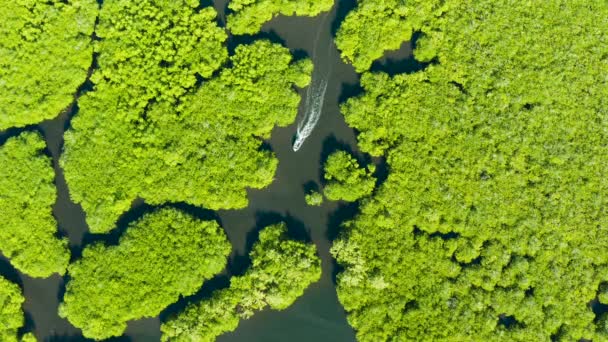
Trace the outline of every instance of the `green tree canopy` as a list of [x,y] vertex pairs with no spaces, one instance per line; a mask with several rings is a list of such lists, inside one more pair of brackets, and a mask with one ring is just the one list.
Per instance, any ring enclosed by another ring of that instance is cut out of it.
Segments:
[[80,111],[65,136],[65,152],[61,160],[73,200],[83,206],[91,232],[108,232],[121,214],[128,210],[133,200],[143,198],[149,203],[184,202],[213,209],[241,208],[247,206],[246,187],[263,188],[272,182],[277,163],[272,153],[261,149],[262,139],[268,137],[275,124],[286,126],[295,119],[300,98],[293,86],[305,87],[309,82],[313,64],[308,60],[293,62],[288,49],[263,41],[238,47],[230,60],[231,67],[223,69],[217,76],[195,88],[197,78],[208,77],[224,62],[227,53],[222,44],[227,35],[214,23],[215,13],[210,7],[197,11],[181,2],[159,0],[139,2],[111,0],[104,3],[99,25],[101,38],[106,37],[99,46],[100,71],[94,74],[95,89],[79,100]]
[[66,286],[66,292],[59,310],[60,315],[82,330],[85,337],[100,339],[121,335],[126,328],[126,323],[131,320],[156,316],[165,308],[178,300],[180,296],[191,295],[199,289],[205,280],[220,272],[225,267],[231,247],[219,225],[213,221],[201,221],[174,209],[166,208],[150,214],[131,224],[117,246],[106,246],[102,244],[95,244],[86,248],[81,259],[70,265],[68,270],[70,278]]
[[[227,49],[222,45],[227,37],[225,31],[216,25],[216,11],[211,7],[205,7],[199,10],[200,2],[191,0],[145,0],[141,1],[121,0],[105,0],[101,9],[96,34],[101,40],[96,42],[95,51],[99,54],[98,59],[99,68],[95,72],[92,78],[97,91],[104,91],[106,87],[110,87],[121,95],[109,109],[114,121],[131,122],[144,121],[147,109],[155,102],[167,102],[174,104],[190,89],[194,87],[198,77],[209,78],[228,58]],[[99,115],[103,119],[102,113],[94,113]]]
[[412,34],[412,26],[405,20],[406,10],[405,1],[395,0],[358,0],[356,8],[349,13],[341,24],[335,39],[337,48],[341,51],[341,55],[344,60],[354,66],[357,72],[362,72],[369,69],[373,61],[381,57],[385,51],[398,49],[402,42],[409,40]]
[[305,195],[305,202],[310,206],[321,206],[324,200],[323,195],[317,191],[312,190],[314,191],[311,191]]
[[3,227],[0,231],[0,250],[18,270],[33,277],[47,277],[54,273],[64,274],[70,258],[67,239],[60,239],[56,237],[57,231],[57,223],[52,213],[52,207],[56,200],[56,189],[54,183],[54,171],[52,167],[50,158],[43,153],[47,145],[37,133],[25,132],[18,136],[8,139],[4,145],[0,147],[0,215],[3,219]]
[[199,342],[214,341],[217,336],[236,329],[240,320],[250,318],[254,313],[268,306],[276,310],[282,310],[290,306],[300,296],[309,285],[319,280],[321,273],[321,264],[314,245],[287,239],[285,224],[277,224],[266,228],[260,232],[259,241],[254,245],[250,254],[252,265],[243,276],[232,277],[230,287],[216,292],[211,298],[188,306],[184,311],[163,324],[161,328],[163,341],[182,341]]
[[[476,1],[474,6],[464,1],[430,1],[428,6],[443,6],[443,15],[426,17],[416,55],[418,59],[438,61],[420,72],[408,75],[365,74],[361,80],[366,93],[347,102],[342,109],[348,123],[359,131],[360,147],[371,155],[386,155],[390,174],[373,199],[366,202],[355,220],[346,224],[346,232],[335,244],[332,251],[345,270],[338,278],[338,294],[361,341],[413,340],[420,339],[454,341],[567,341],[608,339],[606,328],[597,322],[588,303],[596,297],[599,284],[608,279],[608,218],[605,214],[608,198],[608,183],[604,174],[608,164],[607,102],[608,6],[604,1]],[[406,2],[413,12],[416,3]]]
[[334,0],[231,0],[227,6],[235,13],[228,15],[227,26],[230,31],[235,34],[254,34],[260,31],[264,23],[268,22],[274,17],[280,14],[287,16],[308,16],[313,17],[330,10],[333,6]]
[[[15,342],[19,341],[18,336],[18,331],[24,324],[24,317],[22,307],[24,300],[20,287],[16,284],[12,283],[6,279],[0,276],[0,340],[4,342]],[[27,334],[20,340],[24,342],[35,342],[36,340],[31,334]]]
[[93,0],[51,0],[47,1],[27,0],[1,0],[0,6],[0,81],[0,127],[0,131],[13,127],[21,127],[55,117],[71,103],[79,86],[84,82],[93,57],[91,38],[98,9],[97,1]]
[[367,169],[360,167],[356,159],[346,151],[337,151],[330,155],[324,165],[324,177],[327,182],[323,191],[326,197],[330,200],[342,200],[352,202],[369,195],[373,192],[376,182],[376,178],[372,175],[375,169],[373,165]]

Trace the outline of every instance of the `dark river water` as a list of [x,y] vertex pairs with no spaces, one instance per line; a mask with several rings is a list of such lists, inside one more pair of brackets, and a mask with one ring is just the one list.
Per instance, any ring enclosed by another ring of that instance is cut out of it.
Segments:
[[[198,293],[171,306],[158,317],[131,322],[124,336],[110,341],[160,341],[160,319],[182,309],[187,302],[203,299],[216,289],[228,286],[230,275],[244,273],[248,263],[247,254],[260,229],[269,224],[281,221],[287,221],[291,235],[314,242],[322,259],[323,274],[321,280],[313,285],[289,308],[283,311],[264,310],[250,319],[241,322],[237,330],[219,337],[222,342],[322,341],[343,342],[355,341],[354,331],[347,323],[345,313],[338,301],[335,289],[336,266],[329,253],[331,242],[339,231],[339,223],[355,214],[357,207],[353,204],[327,202],[319,207],[306,206],[304,199],[306,189],[320,185],[322,160],[334,149],[343,148],[354,152],[362,161],[378,163],[382,170],[382,161],[367,159],[357,151],[354,131],[347,126],[339,111],[339,103],[361,91],[358,85],[359,77],[352,67],[342,62],[333,42],[334,32],[346,13],[355,6],[355,0],[339,0],[331,12],[314,18],[280,16],[265,25],[262,33],[253,38],[267,38],[289,47],[296,56],[313,58],[315,69],[314,77],[328,77],[328,85],[322,116],[315,130],[298,152],[293,152],[292,145],[296,129],[296,124],[283,128],[275,128],[268,144],[279,160],[275,182],[264,190],[249,191],[249,206],[241,210],[219,211],[217,216],[233,245],[233,253],[226,271],[206,283]],[[69,126],[69,119],[78,111],[74,106],[56,119],[26,129],[39,129],[44,135],[55,165],[58,199],[53,209],[62,234],[69,237],[73,254],[78,256],[84,245],[96,240],[116,241],[124,227],[150,209],[143,203],[134,204],[134,208],[122,218],[115,233],[104,237],[96,237],[89,234],[81,208],[70,201],[62,171],[57,164],[63,142],[63,133]],[[63,294],[64,282],[58,275],[47,279],[32,279],[14,270],[6,260],[0,258],[0,273],[22,286],[26,299],[26,331],[33,331],[40,341],[86,341],[77,329],[57,315],[57,308]],[[373,67],[377,70],[400,71],[411,55],[411,47],[409,41],[398,51],[390,52]],[[220,14],[220,22],[224,22],[226,0],[216,0],[214,5]],[[9,136],[17,134],[22,130],[10,130],[0,134],[0,144]],[[248,41],[249,38],[236,37],[230,39],[229,46]],[[197,208],[183,207],[195,213]]]

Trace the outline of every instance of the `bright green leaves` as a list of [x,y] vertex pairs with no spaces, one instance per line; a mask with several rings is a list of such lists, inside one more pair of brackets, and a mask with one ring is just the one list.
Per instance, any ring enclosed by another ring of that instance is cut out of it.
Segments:
[[141,1],[119,0],[106,0],[102,7],[96,33],[101,39],[96,46],[99,68],[92,77],[94,83],[109,83],[112,87],[121,91],[121,98],[117,108],[112,108],[114,120],[137,120],[143,113],[150,101],[174,103],[189,89],[195,85],[197,76],[208,77],[223,64],[227,57],[227,52],[223,44],[227,37],[223,29],[219,28],[215,20],[217,14],[211,6],[197,11],[198,2],[179,0],[149,0]]
[[[18,329],[22,327],[24,323],[24,317],[22,309],[22,304],[24,301],[20,287],[16,284],[14,284],[2,277],[0,277],[0,340],[4,342],[17,342],[18,340],[17,335]],[[25,335],[23,340],[28,342],[35,341],[35,338],[32,340],[33,335]]]
[[272,182],[277,162],[271,152],[261,150],[262,138],[267,138],[275,125],[288,126],[295,118],[300,98],[292,86],[304,87],[309,83],[313,64],[308,60],[293,62],[288,49],[263,41],[238,47],[230,60],[231,68],[225,68],[213,79],[203,82],[200,88],[194,89],[197,77],[208,77],[223,64],[228,52],[222,45],[227,35],[214,23],[215,12],[209,7],[198,12],[180,2],[160,1],[135,2],[117,0],[105,2],[100,19],[100,35],[105,39],[98,45],[100,70],[94,74],[95,89],[79,100],[80,113],[72,120],[73,129],[65,134],[66,146],[62,161],[73,200],[83,205],[91,232],[106,232],[111,229],[119,216],[128,210],[133,200],[143,198],[149,203],[184,202],[213,209],[241,208],[247,206],[246,187],[263,188]]
[[[338,30],[336,38],[336,45],[341,52],[342,58],[347,62],[352,64],[357,72],[363,72],[369,69],[374,61],[379,58],[388,50],[397,50],[403,42],[411,39],[413,32],[437,24],[444,25],[443,14],[451,7],[465,4],[464,2],[450,1],[404,0],[359,0],[356,8],[348,14]],[[433,56],[421,60],[430,61]],[[417,58],[423,57],[422,54],[416,54]],[[433,25],[428,25],[431,20]]]
[[405,8],[404,1],[394,0],[359,0],[357,8],[350,12],[342,23],[336,37],[336,44],[344,60],[352,64],[359,73],[368,70],[374,60],[380,58],[386,50],[397,50],[402,42],[409,40],[412,34],[412,27],[405,19]]
[[129,227],[117,246],[106,246],[98,244],[85,248],[82,259],[69,266],[70,280],[67,284],[64,300],[60,308],[60,315],[82,330],[84,335],[91,338],[102,339],[120,335],[124,332],[128,321],[146,317],[154,317],[169,305],[175,302],[182,296],[191,295],[199,289],[205,280],[220,272],[225,266],[231,247],[219,225],[212,221],[201,221],[174,209],[160,209],[159,211],[146,215]]
[[361,198],[370,195],[374,189],[376,181],[372,174],[375,170],[375,166],[367,169],[361,168],[355,158],[345,151],[337,151],[330,155],[324,165],[324,177],[327,182],[323,191],[325,196],[330,200],[342,200],[352,202],[356,201]]
[[199,342],[214,341],[220,334],[236,329],[240,319],[246,319],[268,306],[276,310],[286,309],[299,297],[310,284],[319,280],[321,273],[320,260],[316,254],[315,246],[288,239],[285,224],[279,224],[265,228],[260,232],[259,241],[254,245],[250,255],[252,262],[251,268],[242,276],[233,277],[229,288],[218,291],[209,299],[196,304],[191,304],[181,313],[162,325],[163,341],[193,341]]
[[235,12],[229,15],[227,25],[229,30],[235,34],[254,34],[261,30],[263,24],[279,14],[287,16],[308,16],[313,17],[330,10],[335,0],[235,0],[229,2],[228,7]]
[[2,8],[0,15],[0,81],[0,121],[0,131],[13,127],[20,127],[36,123],[55,117],[71,103],[79,86],[84,82],[93,57],[91,39],[98,8],[96,0],[45,1],[25,0],[2,0],[0,4]]
[[44,155],[45,143],[37,133],[30,133],[26,132],[16,137],[10,138],[0,149],[0,215],[3,219],[3,227],[0,231],[0,250],[11,262],[20,271],[33,277],[47,277],[54,273],[64,274],[70,257],[67,240],[57,238],[57,224],[52,213],[52,207],[56,199],[56,190],[54,184],[54,174],[50,158]]
[[[599,284],[608,280],[608,237],[604,232],[608,222],[603,212],[608,203],[608,183],[602,175],[608,166],[606,115],[608,88],[606,83],[608,47],[604,43],[608,33],[608,5],[599,1],[500,2],[483,0],[472,6],[460,1],[444,1],[442,14],[422,10],[417,18],[426,18],[424,25],[412,25],[423,32],[414,56],[420,59],[437,61],[421,72],[405,75],[363,74],[364,95],[349,101],[342,107],[347,123],[360,132],[358,139],[363,152],[386,156],[390,172],[387,180],[362,207],[360,215],[346,226],[346,232],[332,249],[338,261],[347,270],[338,277],[338,295],[361,341],[412,340],[422,336],[430,340],[476,340],[507,341],[607,339],[605,327],[600,327],[588,304],[595,298]],[[411,1],[406,3],[411,21],[418,5]],[[507,316],[514,324],[504,323]]]
[[313,190],[314,191],[311,191],[305,195],[305,202],[310,206],[319,206],[323,204],[324,199],[322,194],[318,192]]

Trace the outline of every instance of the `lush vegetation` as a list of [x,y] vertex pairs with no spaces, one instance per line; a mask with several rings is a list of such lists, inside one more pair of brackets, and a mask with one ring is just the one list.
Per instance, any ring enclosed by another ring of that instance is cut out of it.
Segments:
[[305,195],[305,202],[310,206],[321,206],[324,200],[323,195],[317,191],[312,190],[314,191],[311,191]]
[[22,307],[24,300],[19,286],[0,276],[0,340],[4,342],[15,342],[19,341],[26,342],[35,342],[36,340],[34,336],[30,333],[26,334],[20,339],[18,339],[18,331],[24,324],[24,317]]
[[[358,0],[356,8],[348,14],[341,24],[336,37],[336,45],[341,52],[342,58],[353,65],[359,73],[369,69],[373,61],[381,57],[386,50],[395,50],[399,48],[402,42],[409,40],[412,36],[413,30],[411,21],[417,18],[420,9],[411,3],[424,2],[423,6],[431,6],[438,1],[368,0]],[[405,20],[411,16],[412,20]]]
[[250,268],[244,275],[232,277],[230,287],[216,292],[210,299],[188,306],[185,310],[162,325],[163,341],[214,341],[220,334],[236,329],[240,320],[249,318],[256,312],[268,306],[273,309],[280,310],[287,308],[299,297],[310,284],[316,282],[321,276],[320,260],[316,254],[316,249],[314,245],[288,239],[284,223],[267,227],[260,232],[259,239],[250,253],[252,264]]
[[71,103],[78,88],[84,82],[93,57],[91,39],[98,7],[96,0],[71,0],[67,1],[55,0],[42,1],[32,0],[1,0],[0,5],[0,77],[0,94],[7,94],[0,97],[0,131],[16,126],[21,127],[55,117]]
[[220,272],[225,266],[231,247],[219,225],[213,221],[201,221],[175,209],[165,208],[145,216],[131,225],[116,246],[106,246],[102,244],[94,244],[84,249],[82,258],[69,266],[69,280],[59,313],[77,327],[82,329],[84,336],[97,339],[102,339],[120,335],[124,332],[128,321],[145,317],[154,317],[170,304],[175,302],[182,296],[191,295],[199,289],[205,280]]
[[233,34],[254,34],[261,30],[263,24],[279,14],[290,16],[309,16],[313,17],[330,10],[333,6],[334,0],[231,0],[227,6],[234,12],[228,16],[227,26]]
[[360,167],[356,159],[346,151],[338,151],[331,154],[326,161],[324,167],[324,177],[327,183],[324,187],[323,191],[326,197],[330,200],[341,200],[353,202],[370,195],[373,191],[376,183],[376,178],[372,175],[376,168],[372,163],[367,169]]
[[[100,18],[98,35],[103,38],[98,47],[100,69],[94,73],[95,90],[79,100],[80,111],[72,122],[72,129],[65,134],[66,146],[62,161],[73,200],[83,205],[91,232],[105,232],[112,228],[118,217],[129,208],[134,199],[143,198],[149,203],[184,202],[213,209],[241,208],[247,206],[246,187],[263,188],[272,182],[277,163],[272,153],[261,148],[263,138],[267,138],[275,124],[288,126],[295,118],[300,98],[292,86],[304,87],[309,83],[313,64],[308,60],[293,62],[288,49],[263,41],[237,47],[226,68],[210,80],[204,80],[220,67],[228,55],[223,45],[226,35],[216,24],[213,8],[194,9],[198,2],[108,0],[104,4]],[[202,81],[202,86],[197,88],[197,78]]]
[[[476,1],[475,5],[456,0],[426,2],[440,10],[417,13],[422,35],[414,55],[421,61],[437,61],[423,71],[407,75],[364,74],[361,82],[366,92],[342,106],[347,122],[359,131],[360,148],[374,156],[386,155],[390,174],[373,198],[365,202],[357,218],[345,226],[346,232],[335,244],[332,251],[345,270],[338,278],[338,294],[361,341],[414,340],[422,336],[427,340],[545,341],[607,340],[608,330],[594,314],[589,304],[597,295],[600,284],[608,280],[608,219],[606,215],[608,183],[604,174],[608,164],[607,100],[608,50],[608,7],[604,1]],[[406,6],[414,16],[418,1],[407,1]]]
[[70,258],[67,239],[60,239],[56,237],[57,231],[57,224],[52,212],[52,206],[56,200],[56,190],[54,184],[54,171],[52,167],[50,158],[43,153],[47,145],[37,133],[25,132],[18,136],[8,139],[6,143],[0,147],[0,202],[0,215],[3,219],[3,227],[0,231],[0,250],[18,270],[33,277],[47,277],[54,273],[64,274]]

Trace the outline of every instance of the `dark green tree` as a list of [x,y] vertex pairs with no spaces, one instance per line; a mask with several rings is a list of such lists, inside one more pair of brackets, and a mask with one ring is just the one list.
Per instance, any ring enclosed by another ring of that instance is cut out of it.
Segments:
[[33,277],[47,277],[55,273],[64,274],[70,258],[67,239],[57,239],[57,224],[52,212],[52,207],[56,200],[56,189],[54,183],[55,174],[49,157],[44,154],[46,144],[37,133],[25,132],[18,136],[9,139],[0,149],[0,215],[3,219],[3,227],[0,231],[0,250],[18,270]]
[[421,61],[436,60],[423,71],[391,77],[384,74],[363,74],[364,95],[350,100],[342,107],[347,123],[359,131],[359,145],[364,152],[387,158],[390,175],[353,221],[346,223],[344,235],[334,244],[333,253],[345,270],[338,278],[338,293],[360,341],[430,340],[439,341],[548,341],[607,340],[608,336],[588,304],[596,297],[599,284],[608,280],[607,227],[608,183],[603,171],[608,167],[608,134],[606,130],[608,31],[608,5],[602,1],[548,1],[538,2],[476,1],[474,5],[457,0],[425,2],[441,10],[416,12],[418,1],[408,1],[404,4],[414,29],[423,32],[414,55]]
[[203,282],[219,272],[225,267],[231,247],[223,231],[215,221],[201,221],[174,209],[166,208],[150,214],[131,224],[117,246],[106,246],[102,244],[95,244],[86,248],[81,259],[70,265],[68,270],[70,279],[66,286],[66,292],[58,313],[83,331],[84,336],[97,339],[102,339],[121,335],[124,331],[128,321],[148,317],[156,316],[169,305],[177,301],[182,296],[191,295],[201,287]]
[[334,0],[233,0],[229,2],[228,7],[235,12],[228,16],[227,26],[230,31],[235,34],[254,34],[260,31],[263,25],[279,14],[287,16],[308,16],[313,17],[330,10],[334,4]]
[[367,169],[360,167],[356,159],[346,151],[337,151],[330,155],[324,165],[324,177],[327,182],[323,191],[326,197],[330,200],[341,200],[353,202],[370,195],[373,191],[376,183],[376,178],[372,175],[375,170],[375,166],[373,164]]
[[58,115],[72,103],[78,87],[84,82],[93,58],[91,38],[98,9],[96,0],[50,0],[46,1],[30,0],[1,0],[0,5],[0,82],[0,120],[0,131],[13,127],[19,127],[38,123],[44,120],[53,118]]
[[266,228],[260,232],[259,241],[254,245],[250,255],[252,265],[243,276],[232,277],[230,287],[216,292],[211,298],[188,306],[184,311],[163,324],[161,328],[163,333],[162,341],[212,342],[219,335],[236,329],[241,319],[248,319],[256,312],[268,307],[277,310],[282,310],[290,306],[304,291],[311,284],[319,280],[321,273],[321,262],[317,255],[315,246],[288,239],[285,224],[277,224]]

